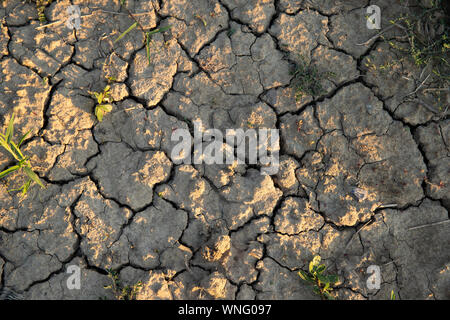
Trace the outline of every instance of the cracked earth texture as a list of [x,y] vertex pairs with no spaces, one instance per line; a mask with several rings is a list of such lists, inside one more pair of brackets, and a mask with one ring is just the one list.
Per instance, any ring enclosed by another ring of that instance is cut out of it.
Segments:
[[[446,115],[436,115],[422,105],[404,102],[404,96],[416,88],[421,70],[411,64],[384,73],[367,67],[367,60],[379,62],[391,61],[393,53],[380,38],[366,45],[360,45],[379,31],[366,29],[365,12],[369,0],[249,0],[196,0],[126,1],[128,9],[136,14],[144,28],[172,26],[171,30],[152,36],[150,66],[147,60],[143,34],[136,30],[114,44],[114,40],[134,22],[115,0],[80,1],[56,0],[44,10],[49,23],[67,20],[66,7],[79,4],[82,16],[81,29],[71,31],[62,24],[41,28],[33,2],[5,0],[0,5],[0,124],[3,129],[14,111],[16,138],[30,129],[32,134],[22,148],[46,186],[45,190],[33,185],[26,198],[6,191],[20,184],[20,175],[11,175],[0,182],[0,287],[6,287],[28,299],[83,299],[114,298],[103,286],[110,284],[106,269],[117,270],[122,284],[144,283],[137,299],[318,299],[296,274],[318,253],[330,271],[341,278],[333,292],[337,299],[387,299],[392,289],[400,299],[450,299],[450,121]],[[280,130],[280,170],[275,176],[260,175],[260,165],[175,165],[170,159],[172,131],[178,128],[192,129],[194,120],[201,120],[206,128],[271,128]],[[304,96],[296,102],[290,69],[300,55],[322,72],[332,71],[336,76],[321,81],[325,92],[321,97]],[[109,75],[117,78],[111,89],[115,101],[113,109],[100,124],[92,113],[95,103],[87,91],[101,91]],[[384,22],[411,9],[401,1],[370,0],[381,8]],[[381,266],[381,289],[369,290],[366,285],[368,265]],[[68,265],[81,267],[81,290],[69,290],[66,285]],[[0,154],[0,172],[13,162],[3,150]],[[360,200],[351,193],[356,186],[368,193]]]

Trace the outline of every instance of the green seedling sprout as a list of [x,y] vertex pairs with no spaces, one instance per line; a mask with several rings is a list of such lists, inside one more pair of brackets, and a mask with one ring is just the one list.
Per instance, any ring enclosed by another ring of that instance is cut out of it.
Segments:
[[326,267],[324,264],[320,264],[321,257],[317,255],[313,259],[309,264],[308,272],[301,270],[298,273],[301,279],[305,281],[309,284],[313,286],[313,291],[317,294],[324,300],[334,300],[330,293],[333,285],[339,281],[338,276],[336,275],[325,275]]
[[[172,27],[170,25],[165,27],[158,28],[153,30],[147,31],[144,28],[140,23],[134,16],[126,7],[125,5],[125,1],[121,1],[121,6],[127,10],[129,15],[135,22],[123,32],[122,32],[116,40],[114,40],[114,44],[120,40],[126,35],[130,32],[137,27],[144,33],[146,50],[147,59],[150,66],[151,62],[150,51],[151,37],[153,34],[165,32]],[[203,18],[202,20],[206,25],[206,22]]]
[[11,190],[9,191],[22,191],[23,196],[27,193],[33,182],[37,183],[40,187],[44,188],[44,185],[39,178],[37,174],[33,171],[28,157],[24,156],[24,155],[20,149],[20,147],[30,132],[29,131],[23,135],[17,144],[12,141],[12,137],[14,132],[14,113],[10,119],[6,132],[4,134],[0,134],[0,146],[4,148],[7,152],[13,156],[16,161],[16,164],[8,168],[0,173],[0,179],[16,171],[24,170],[22,171],[28,176],[28,180],[20,188]]
[[112,111],[112,104],[111,106],[112,99],[110,95],[110,85],[107,85],[103,90],[102,92],[93,92],[89,91],[89,95],[90,94],[97,100],[97,104],[95,108],[95,114],[99,122],[102,122],[104,115]]
[[137,293],[141,290],[142,286],[142,282],[140,281],[135,284],[131,286],[123,286],[119,280],[119,276],[117,272],[111,269],[107,269],[108,275],[112,283],[108,286],[104,286],[104,289],[112,291],[114,295],[117,300],[135,300]]

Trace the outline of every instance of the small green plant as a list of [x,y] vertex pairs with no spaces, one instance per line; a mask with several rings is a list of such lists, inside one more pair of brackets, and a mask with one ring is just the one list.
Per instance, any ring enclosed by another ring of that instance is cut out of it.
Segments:
[[112,97],[110,95],[110,84],[106,85],[102,92],[94,92],[88,91],[92,96],[96,98],[97,102],[97,104],[95,108],[95,114],[99,122],[102,122],[104,115],[112,111],[112,106],[110,103],[114,102],[113,101]]
[[[432,102],[427,102],[418,97],[418,101],[426,108],[435,113],[442,112],[448,108],[448,90],[450,82],[450,6],[448,1],[436,0],[431,3],[431,7],[418,7],[416,12],[412,14],[405,14],[395,19],[390,20],[391,26],[400,30],[404,33],[400,38],[388,39],[384,36],[381,36],[400,56],[397,63],[402,63],[404,59],[409,59],[417,66],[423,69],[422,74],[428,74],[422,82],[413,93],[419,93],[427,96],[436,102],[436,108]],[[427,86],[424,83],[429,79]]]
[[206,21],[201,15],[197,14],[196,13],[195,18],[199,19],[203,24],[205,28],[207,26],[207,22]]
[[111,269],[107,269],[108,274],[108,278],[111,280],[112,284],[104,287],[104,289],[111,290],[117,300],[135,300],[137,293],[142,289],[142,284],[140,281],[132,286],[123,286],[119,280],[119,276],[117,272]]
[[[418,79],[419,83],[414,91],[404,97],[405,101],[416,101],[431,112],[444,116],[450,107],[448,103],[450,78],[450,2],[446,0],[434,0],[428,2],[429,6],[418,5],[410,8],[411,12],[403,14],[396,18],[389,21],[390,25],[376,35],[360,45],[367,45],[379,37],[388,44],[397,57],[381,65],[377,65],[368,58],[365,66],[370,70],[384,73],[402,69],[411,62],[422,70]],[[397,35],[384,35],[389,29],[395,29],[401,33]]]
[[305,59],[301,56],[299,56],[299,61],[296,65],[294,70],[291,74],[295,77],[293,79],[293,83],[295,90],[295,94],[296,100],[300,99],[304,96],[311,96],[316,97],[325,94],[325,91],[321,83],[321,81],[329,78],[335,76],[333,72],[321,72],[313,65],[306,63]]
[[309,268],[308,272],[301,270],[298,273],[301,279],[312,285],[314,292],[320,296],[324,300],[330,300],[334,299],[330,294],[333,285],[339,281],[338,276],[336,275],[325,275],[326,267],[324,264],[320,264],[321,257],[317,255],[313,259],[309,264]]
[[394,290],[392,290],[390,294],[390,300],[396,300],[396,296]]
[[39,21],[43,24],[47,22],[44,11],[45,11],[46,6],[50,5],[52,2],[52,0],[36,0],[36,7],[39,19]]
[[4,134],[0,134],[0,146],[2,147],[12,155],[17,162],[18,163],[1,172],[0,173],[0,179],[16,171],[23,170],[28,177],[27,182],[17,189],[9,190],[12,191],[21,191],[24,196],[28,191],[33,181],[43,188],[45,187],[35,172],[33,171],[28,157],[24,156],[20,148],[20,147],[30,132],[29,131],[23,135],[17,144],[12,141],[12,137],[14,132],[14,113],[10,120],[6,131]]
[[227,31],[227,36],[230,37],[236,32],[236,29],[232,28]]
[[[165,27],[158,28],[153,30],[146,30],[139,21],[128,9],[125,5],[125,1],[121,0],[121,6],[127,11],[129,16],[135,21],[129,28],[119,35],[119,37],[113,42],[115,43],[122,39],[123,37],[137,27],[143,32],[146,49],[146,53],[149,66],[151,64],[150,47],[152,35],[157,33],[161,33],[166,31],[172,27],[170,25]],[[203,19],[201,20],[205,23],[207,22]]]
[[422,67],[430,65],[433,73],[439,78],[444,81],[450,80],[450,61],[449,57],[450,53],[450,15],[443,8],[444,1],[434,1],[432,8],[424,8],[416,15],[404,15],[396,19],[390,21],[391,24],[401,29],[404,33],[407,40],[407,46],[400,46],[392,41],[388,41],[391,47],[398,51],[403,52],[410,56],[416,65]]

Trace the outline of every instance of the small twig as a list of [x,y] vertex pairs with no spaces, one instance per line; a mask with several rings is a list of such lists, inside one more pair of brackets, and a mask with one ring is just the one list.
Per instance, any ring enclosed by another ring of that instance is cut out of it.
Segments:
[[424,73],[428,66],[427,64],[422,70],[420,75],[419,78],[420,79],[422,79],[422,77]]
[[101,11],[99,12],[107,13],[115,15],[128,15],[127,13],[119,12],[110,11],[98,8],[92,8],[92,10]]
[[[44,25],[34,28],[37,30],[40,30],[44,28],[49,27],[56,25],[58,25],[65,22],[67,20],[57,20],[57,21]],[[93,14],[91,13],[92,14],[88,14],[86,15],[80,16],[80,18],[84,18],[85,17],[90,16]]]
[[431,75],[431,73],[429,74],[428,75],[414,91],[410,93],[405,95],[403,98],[404,98],[410,95],[417,93],[418,89],[419,91],[420,89],[425,83]]
[[382,205],[378,207],[378,209],[393,208],[398,207],[398,204],[385,204],[387,205]]
[[138,107],[131,107],[129,108],[128,108],[120,110],[120,111],[124,111],[122,112],[133,110],[138,109]]
[[[107,13],[115,15],[129,15],[129,13],[118,12],[110,11],[102,9],[97,8],[93,8],[93,10],[99,11],[105,13]],[[140,16],[144,15],[151,14],[151,12],[145,12],[141,13],[135,13],[132,15],[136,16]]]
[[57,25],[64,22],[63,20],[59,20],[48,24],[37,27],[36,26],[36,30],[38,30],[48,27],[55,25]]
[[381,36],[381,35],[394,27],[394,25],[391,25],[380,32],[363,43],[357,44],[355,45],[362,46],[366,46],[371,42]]
[[430,226],[440,225],[446,223],[450,222],[450,220],[447,220],[439,222],[423,225],[422,225],[414,227],[408,228],[408,230],[413,230],[422,228]]
[[370,220],[366,223],[358,230],[357,231],[355,234],[359,234],[363,228],[364,228],[368,225],[374,221]]
[[343,253],[345,253],[352,240],[354,239],[354,237],[360,233],[362,229],[363,229],[368,225],[374,221],[372,220],[367,221],[359,230],[358,230],[354,233],[348,241],[345,247],[344,248]]
[[[135,18],[135,16],[139,16],[151,14],[148,12],[133,14],[126,8],[125,9],[129,12],[127,13],[117,12],[111,11],[95,8],[92,9],[97,11],[95,11],[89,14],[80,16],[80,18],[82,18],[87,17],[92,15],[96,12],[101,12],[116,15],[127,15],[131,16],[141,29],[143,32],[144,30],[141,24]],[[37,27],[36,26],[36,30],[40,30],[49,27],[53,26],[58,25],[65,22],[67,20],[57,20],[57,21],[44,25]]]

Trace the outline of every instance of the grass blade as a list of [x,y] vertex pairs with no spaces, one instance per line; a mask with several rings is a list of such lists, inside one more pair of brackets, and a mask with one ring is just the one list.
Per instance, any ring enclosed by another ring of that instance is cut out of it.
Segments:
[[10,145],[12,152],[13,150],[13,155],[16,159],[16,160],[20,161],[25,158],[24,157],[24,156],[20,150],[17,146],[13,141],[10,141],[9,145]]
[[6,141],[2,136],[0,139],[0,146],[1,146],[9,151],[10,147],[9,149],[9,146]]
[[148,31],[148,35],[157,34],[155,33],[160,33],[164,32],[168,30],[172,27],[170,24],[169,26],[163,27],[153,30],[149,32]]
[[19,165],[15,165],[1,172],[0,173],[0,179],[13,172],[21,168],[20,167]]
[[149,66],[151,64],[150,51],[150,34],[148,31],[146,34],[146,52]]
[[11,138],[13,134],[14,128],[13,129],[14,121],[14,113],[13,113],[10,119],[6,133],[6,140],[8,144],[11,140]]
[[21,138],[17,146],[19,149],[21,145],[31,131],[30,129],[29,131],[24,134]]
[[114,42],[115,43],[121,39],[128,33],[134,29],[138,24],[136,21],[135,23],[131,25],[128,29],[121,34]]
[[31,168],[26,166],[25,168],[24,166],[24,170],[28,177],[31,179],[43,188],[45,187],[39,178],[36,173],[33,172]]
[[392,290],[390,296],[390,300],[396,300],[396,296],[394,292],[394,290]]
[[29,156],[25,157],[21,160],[20,160],[18,165],[21,167],[23,167],[26,161],[28,161],[29,157],[27,157]]
[[22,189],[22,194],[24,195],[28,190],[31,184],[32,180],[30,179],[20,187],[16,189],[11,189],[7,191],[10,192],[21,191]]
[[30,178],[22,187],[22,195],[25,195],[28,191],[31,185],[32,181]]

